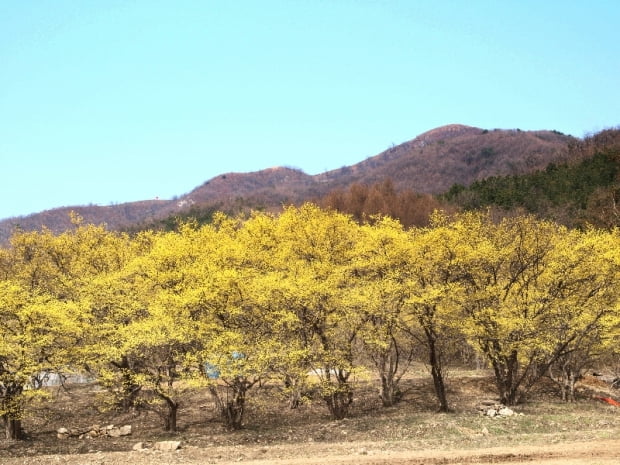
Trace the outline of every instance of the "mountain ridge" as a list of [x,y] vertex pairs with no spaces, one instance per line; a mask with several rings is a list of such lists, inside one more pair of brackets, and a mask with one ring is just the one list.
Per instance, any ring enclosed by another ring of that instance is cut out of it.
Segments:
[[449,124],[425,132],[408,141],[388,148],[382,152],[352,165],[311,176],[298,169],[287,167],[273,167],[249,173],[232,172],[220,174],[173,200],[147,200],[104,206],[67,206],[19,217],[0,220],[0,241],[6,241],[16,226],[27,231],[46,227],[57,233],[72,227],[68,213],[74,211],[83,217],[84,221],[97,224],[106,223],[110,229],[124,228],[184,212],[195,206],[212,205],[225,211],[237,211],[250,208],[277,210],[285,204],[293,204],[320,197],[335,189],[344,189],[354,183],[372,184],[390,178],[397,189],[410,189],[420,193],[437,194],[447,191],[454,184],[466,185],[489,176],[524,173],[543,168],[551,162],[564,161],[568,156],[568,145],[580,140],[554,131],[522,131],[518,129],[485,129],[459,124]]

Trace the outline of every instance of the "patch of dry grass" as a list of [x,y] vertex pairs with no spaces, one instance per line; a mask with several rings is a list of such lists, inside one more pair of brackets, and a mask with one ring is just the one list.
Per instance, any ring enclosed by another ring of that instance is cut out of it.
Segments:
[[[447,414],[438,414],[430,380],[416,377],[404,380],[405,395],[401,403],[391,408],[382,408],[375,383],[367,380],[357,382],[355,401],[349,418],[341,421],[330,420],[326,407],[318,400],[301,406],[294,410],[287,409],[285,399],[278,400],[278,386],[268,385],[252,394],[249,400],[245,428],[239,431],[226,431],[220,422],[207,391],[198,391],[186,399],[179,413],[180,432],[172,434],[162,432],[159,417],[147,411],[126,413],[99,410],[94,385],[74,385],[68,391],[56,389],[51,392],[53,400],[37,407],[24,425],[31,438],[23,442],[0,442],[0,457],[47,454],[85,453],[92,450],[107,451],[128,451],[137,441],[150,442],[173,438],[182,441],[187,447],[212,448],[234,451],[239,449],[260,451],[264,448],[285,448],[310,451],[323,447],[346,449],[370,448],[374,450],[473,449],[503,446],[541,445],[566,442],[601,440],[618,437],[620,432],[618,417],[620,410],[592,398],[592,387],[582,386],[579,402],[565,404],[554,397],[548,387],[531,396],[531,400],[515,409],[517,415],[504,418],[490,418],[482,415],[477,408],[482,400],[493,399],[493,384],[491,377],[479,373],[458,373],[451,375],[449,394],[454,412]],[[56,429],[62,427],[87,427],[95,424],[132,424],[133,436],[114,438],[57,440]]]

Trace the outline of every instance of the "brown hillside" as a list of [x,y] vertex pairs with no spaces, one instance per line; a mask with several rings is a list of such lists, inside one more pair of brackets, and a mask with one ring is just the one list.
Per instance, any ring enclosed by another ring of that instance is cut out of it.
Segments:
[[446,191],[455,183],[468,185],[477,180],[496,175],[522,174],[546,167],[549,163],[567,159],[567,146],[576,139],[551,131],[487,130],[461,125],[450,125],[424,133],[412,140],[391,148],[354,166],[323,174],[338,187],[355,182],[370,184],[375,183],[387,178],[391,178],[397,189],[411,189],[417,192],[437,194]]
[[88,222],[97,224],[106,223],[111,230],[146,223],[180,212],[186,211],[193,206],[214,205],[225,210],[236,211],[249,208],[278,209],[284,204],[298,203],[323,196],[335,189],[347,189],[352,183],[374,184],[390,178],[397,190],[407,189],[422,193],[434,194],[443,192],[456,183],[467,185],[472,182],[489,176],[524,173],[545,167],[549,163],[568,159],[568,144],[575,144],[579,140],[553,131],[488,130],[462,125],[448,125],[424,133],[412,140],[391,148],[357,164],[315,175],[308,175],[299,170],[283,167],[271,168],[251,173],[229,173],[216,176],[177,200],[163,201],[155,200],[106,206],[80,206],[59,208],[27,216],[0,221],[0,241],[5,241],[17,225],[27,231],[45,226],[55,231],[61,231],[71,226],[67,212],[74,210]]
[[76,212],[86,223],[99,224],[105,224],[111,229],[116,229],[128,224],[136,223],[149,218],[154,218],[168,214],[177,208],[177,202],[166,200],[146,200],[148,201],[131,202],[106,206],[91,205],[83,206],[61,207],[26,216],[6,219],[0,222],[0,241],[5,241],[16,228],[27,231],[40,229],[44,226],[55,232],[64,231],[73,227],[70,216],[70,212]]
[[192,203],[201,204],[217,201],[225,205],[230,205],[241,199],[252,199],[252,203],[267,206],[279,206],[283,204],[296,203],[305,199],[316,189],[317,183],[315,177],[304,173],[299,170],[282,167],[275,167],[252,173],[227,173],[211,179],[192,191],[183,198]]

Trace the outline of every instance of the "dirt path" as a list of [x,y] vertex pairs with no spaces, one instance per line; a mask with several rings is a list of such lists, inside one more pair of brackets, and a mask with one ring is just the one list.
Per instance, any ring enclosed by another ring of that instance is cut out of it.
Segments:
[[251,461],[252,465],[266,465],[270,464],[285,465],[307,465],[322,464],[345,465],[371,465],[474,464],[488,464],[509,463],[513,465],[537,464],[552,465],[617,465],[620,461],[620,440],[588,443],[573,443],[550,446],[527,446],[518,448],[504,448],[439,451],[430,450],[416,451],[379,451],[375,453],[371,449],[365,452],[346,456],[336,456],[294,458],[281,460],[276,462],[272,460],[263,460]]
[[207,448],[187,447],[174,452],[158,452],[151,450],[120,452],[103,452],[93,451],[85,454],[67,455],[29,456],[4,459],[3,465],[65,464],[70,465],[113,465],[208,464],[229,465],[243,463],[254,465],[318,465],[322,464],[345,465],[375,465],[492,464],[530,465],[534,464],[551,465],[617,465],[620,461],[620,440],[606,440],[602,441],[567,443],[544,446],[505,447],[485,449],[459,450],[405,450],[406,443],[386,450],[386,443],[363,443],[298,445],[274,446],[261,448],[253,447],[217,447]]

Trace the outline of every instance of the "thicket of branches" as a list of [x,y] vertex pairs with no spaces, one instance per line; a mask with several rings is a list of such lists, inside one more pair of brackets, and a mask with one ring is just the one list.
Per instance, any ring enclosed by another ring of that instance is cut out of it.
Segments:
[[370,185],[359,183],[352,184],[347,190],[341,189],[334,190],[315,202],[321,207],[334,210],[351,215],[359,222],[369,221],[373,216],[388,216],[397,220],[405,227],[423,227],[429,225],[431,215],[436,210],[455,210],[446,203],[429,194],[421,194],[409,189],[399,191],[395,187],[393,181],[389,179]]
[[0,411],[8,438],[20,438],[25,403],[46,393],[35,386],[37,377],[43,372],[87,371],[114,395],[119,408],[146,407],[160,413],[165,430],[175,430],[186,391],[208,386],[228,427],[241,428],[247,399],[260,383],[273,382],[280,386],[294,408],[312,391],[335,418],[345,418],[354,399],[353,377],[364,370],[376,373],[383,405],[395,405],[400,399],[399,381],[415,356],[428,364],[435,388],[438,410],[450,411],[444,372],[459,347],[470,346],[493,367],[498,395],[507,405],[518,403],[544,375],[556,380],[566,401],[574,397],[574,385],[582,371],[615,354],[619,329],[620,233],[595,229],[578,231],[529,217],[517,217],[495,222],[487,215],[471,213],[451,217],[435,212],[428,227],[404,228],[399,221],[380,216],[361,223],[347,215],[310,204],[285,209],[280,215],[256,213],[244,221],[217,213],[208,225],[184,224],[175,231],[124,234],[85,224],[58,236],[48,231],[16,233],[0,255]]

